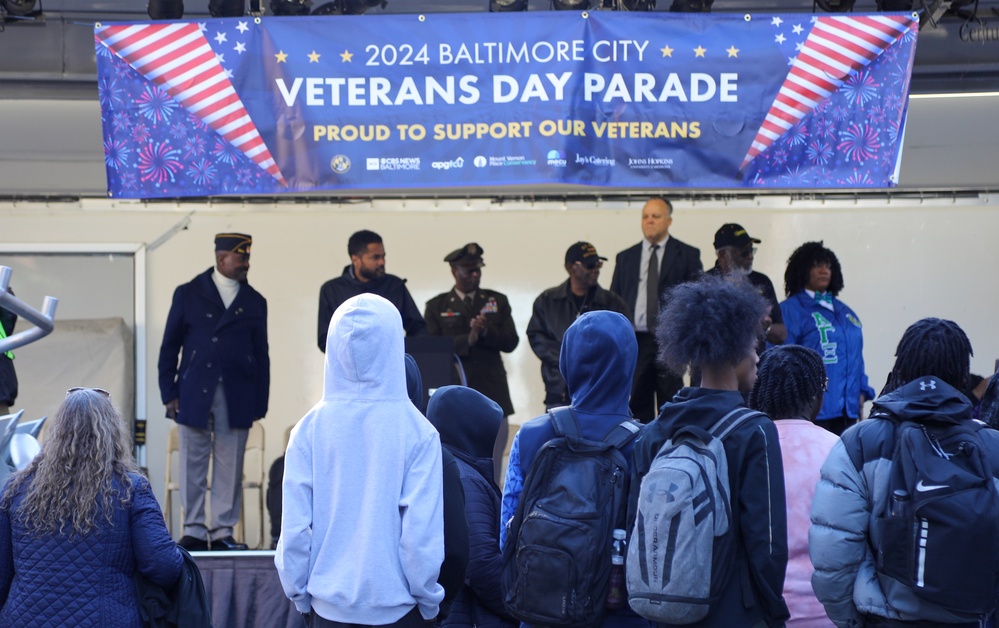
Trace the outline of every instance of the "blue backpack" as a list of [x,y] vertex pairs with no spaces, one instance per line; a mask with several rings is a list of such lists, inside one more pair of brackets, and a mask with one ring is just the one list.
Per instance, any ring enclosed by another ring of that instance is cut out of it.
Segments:
[[549,626],[569,626],[584,628],[599,625],[603,619],[611,566],[611,553],[614,529],[623,527],[627,497],[628,464],[621,451],[639,432],[640,424],[633,420],[624,421],[612,430],[602,442],[581,438],[578,423],[570,407],[549,410],[556,436],[541,447],[531,464],[504,549],[502,580],[505,607],[511,615],[524,622]]

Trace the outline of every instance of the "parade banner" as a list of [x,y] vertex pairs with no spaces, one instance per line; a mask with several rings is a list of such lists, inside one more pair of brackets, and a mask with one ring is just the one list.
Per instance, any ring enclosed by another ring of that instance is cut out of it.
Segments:
[[896,186],[918,25],[913,14],[698,14],[552,11],[548,12],[208,19],[201,22],[98,23],[95,38],[109,196],[135,198],[270,194],[373,189],[562,184],[623,188],[880,188]]

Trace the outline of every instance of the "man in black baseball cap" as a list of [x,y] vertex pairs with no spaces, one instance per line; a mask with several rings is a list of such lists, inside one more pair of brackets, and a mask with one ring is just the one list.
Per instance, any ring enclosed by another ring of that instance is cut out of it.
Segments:
[[766,343],[781,344],[786,340],[787,334],[775,290],[771,281],[766,275],[753,270],[753,263],[756,250],[755,245],[761,243],[760,239],[751,237],[741,225],[734,223],[726,223],[719,228],[714,237],[714,246],[717,257],[715,266],[707,272],[714,274],[735,274],[744,276],[767,301],[771,306],[770,313],[762,322],[766,335],[760,341],[757,347],[758,354],[766,350]]
[[501,481],[502,460],[508,434],[508,417],[514,412],[501,352],[512,352],[519,342],[508,299],[504,294],[480,287],[484,249],[473,241],[451,252],[444,259],[449,265],[455,283],[450,291],[438,295],[427,301],[424,316],[429,334],[453,337],[454,352],[460,358],[468,386],[480,392],[500,406],[504,414],[493,452],[494,476],[498,485]]
[[571,401],[559,368],[559,357],[564,334],[577,317],[588,311],[607,310],[618,312],[630,318],[631,314],[629,307],[620,297],[598,285],[600,270],[607,258],[600,256],[591,242],[577,241],[566,250],[564,266],[570,278],[564,283],[544,291],[534,302],[532,317],[527,329],[527,335],[532,348],[542,363],[541,369],[546,391],[545,404],[546,408],[569,405]]

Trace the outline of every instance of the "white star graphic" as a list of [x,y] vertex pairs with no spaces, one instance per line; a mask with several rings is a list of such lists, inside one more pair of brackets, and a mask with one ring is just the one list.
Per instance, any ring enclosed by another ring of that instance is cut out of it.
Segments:
[[803,32],[803,28],[800,24],[796,24],[797,25],[794,25],[792,31],[793,29],[794,34],[799,35]]
[[227,41],[226,34],[220,31],[221,32],[217,32],[217,34],[214,38],[217,42],[218,43],[220,44]]
[[232,69],[224,69],[225,73],[228,78],[232,79],[234,75]]
[[245,43],[241,42],[237,42],[236,47],[235,45],[234,50],[241,54],[246,51]]
[[224,58],[224,54],[216,54],[215,56],[217,61],[221,64],[224,64],[225,62]]
[[789,66],[793,65],[796,59],[796,56],[793,56],[788,59],[788,64]]
[[207,27],[206,23],[200,22],[199,21],[198,26],[200,31],[203,32],[207,31]]
[[775,38],[775,42],[781,44],[782,44],[786,41],[786,37],[782,34],[779,33]]
[[819,16],[813,16],[810,18],[810,22],[814,24],[815,23],[817,23],[818,17]]
[[804,45],[804,43],[802,42],[797,42],[795,45],[796,52],[797,51],[799,51],[803,49]]
[[249,29],[248,25],[246,21],[240,21],[237,26],[236,28],[242,33],[244,33]]
[[783,20],[778,16],[773,16],[771,24],[774,26],[780,26],[783,22]]

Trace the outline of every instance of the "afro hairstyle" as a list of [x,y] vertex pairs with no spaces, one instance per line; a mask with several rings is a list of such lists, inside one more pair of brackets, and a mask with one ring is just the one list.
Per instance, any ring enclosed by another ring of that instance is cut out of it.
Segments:
[[806,242],[793,252],[788,260],[784,278],[785,282],[785,295],[789,297],[804,290],[809,283],[811,270],[816,264],[829,264],[831,271],[831,278],[828,290],[831,295],[836,296],[842,291],[844,284],[841,267],[837,257],[831,250],[825,248],[822,241],[816,242]]

